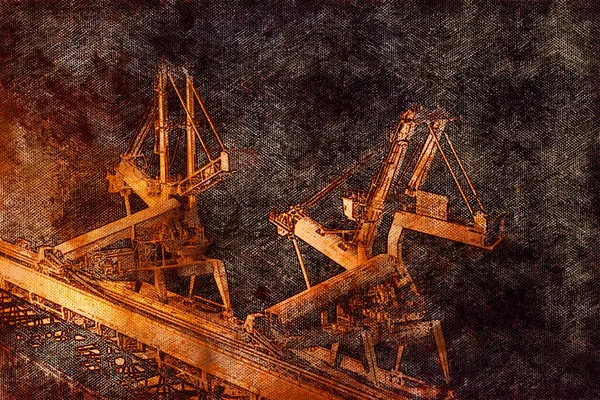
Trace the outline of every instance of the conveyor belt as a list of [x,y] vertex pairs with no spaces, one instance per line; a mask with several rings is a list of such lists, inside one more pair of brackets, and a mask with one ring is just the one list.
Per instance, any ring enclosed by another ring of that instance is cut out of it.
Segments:
[[103,289],[112,300],[77,288],[47,275],[39,273],[8,258],[0,258],[0,276],[3,280],[60,305],[146,344],[235,385],[269,399],[403,399],[407,397],[385,390],[372,388],[356,381],[350,377],[343,381],[337,378],[326,377],[256,350],[239,338],[235,328],[228,328],[194,316],[131,292]]

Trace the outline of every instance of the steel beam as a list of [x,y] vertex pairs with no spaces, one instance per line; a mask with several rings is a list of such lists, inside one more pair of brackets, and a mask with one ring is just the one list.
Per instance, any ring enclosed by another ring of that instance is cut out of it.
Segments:
[[346,269],[354,269],[359,265],[358,260],[358,255],[355,247],[344,246],[342,238],[338,235],[321,233],[322,226],[307,216],[305,216],[296,222],[293,234],[326,256]]
[[5,284],[10,283],[28,291],[157,349],[192,366],[202,369],[217,377],[267,399],[406,399],[406,397],[386,390],[373,389],[350,378],[342,380],[337,377],[326,377],[255,350],[241,338],[240,331],[190,314],[124,289],[115,289],[109,299],[77,288],[8,259],[0,258],[0,278]]
[[131,238],[131,227],[148,221],[161,216],[170,211],[177,209],[180,205],[178,201],[174,199],[170,199],[164,202],[127,216],[96,229],[57,245],[55,249],[60,250],[65,257],[74,259],[82,256],[91,251],[99,249],[121,239]]
[[288,324],[312,314],[316,315],[320,313],[320,307],[327,306],[335,303],[338,299],[351,293],[380,283],[395,272],[406,272],[406,267],[402,262],[386,254],[382,254],[372,258],[365,263],[354,269],[346,271],[314,286],[309,289],[289,298],[266,309],[266,313],[277,315],[283,324]]
[[[475,228],[456,223],[441,220],[427,216],[404,211],[396,211],[390,231],[399,231],[399,227],[439,237],[458,242],[490,250],[497,244],[497,242],[490,246],[485,245],[485,233]],[[393,252],[394,247],[388,241],[388,247]]]

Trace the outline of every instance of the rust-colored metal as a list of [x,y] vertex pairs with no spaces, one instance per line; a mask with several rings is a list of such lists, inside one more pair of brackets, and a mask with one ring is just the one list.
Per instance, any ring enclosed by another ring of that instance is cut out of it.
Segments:
[[[248,344],[245,339],[241,324],[220,319],[210,319],[160,302],[131,291],[105,283],[97,285],[98,294],[94,294],[5,258],[0,258],[0,274],[3,289],[40,303],[57,305],[46,309],[61,315],[66,312],[75,313],[87,319],[95,326],[105,327],[134,339],[188,365],[206,371],[210,374],[246,390],[249,396],[256,395],[269,399],[406,399],[406,395],[395,393],[389,390],[371,388],[343,374],[335,374],[327,367],[319,374],[264,353]],[[429,399],[438,393],[432,388],[421,388],[421,393]]]
[[326,309],[329,305],[338,302],[340,298],[351,294],[353,290],[358,291],[365,287],[374,286],[380,283],[394,273],[401,272],[406,272],[404,265],[398,263],[397,260],[383,253],[354,269],[346,271],[314,286],[266,309],[267,314],[277,315],[282,323],[286,325],[292,325],[299,320],[311,314],[317,315],[322,309]]
[[[172,71],[162,62],[156,77],[156,98],[120,161],[108,175],[109,191],[123,196],[127,216],[53,247],[43,246],[35,250],[23,239],[13,244],[0,240],[0,289],[30,303],[61,320],[79,325],[113,341],[123,352],[135,352],[153,360],[161,374],[144,378],[134,363],[117,366],[120,372],[141,382],[157,396],[172,390],[181,398],[198,399],[200,393],[218,398],[269,399],[369,399],[452,398],[448,357],[440,320],[427,320],[425,304],[402,258],[402,230],[409,229],[491,250],[495,244],[486,243],[487,220],[474,188],[445,131],[447,118],[422,119],[418,108],[404,111],[389,140],[387,152],[367,191],[355,189],[342,191],[342,209],[348,220],[334,230],[328,228],[309,215],[309,208],[339,187],[369,157],[344,173],[310,199],[283,212],[273,211],[269,217],[280,235],[292,240],[307,289],[241,321],[233,316],[225,264],[205,254],[211,241],[198,221],[196,196],[219,182],[230,171],[229,154],[189,76],[185,73],[185,99]],[[373,255],[373,247],[389,195],[417,128],[424,125],[428,136],[420,152],[413,170],[405,192],[414,201],[395,213],[387,238],[387,253]],[[421,190],[437,151],[442,155],[474,220],[467,225],[449,221],[447,196]],[[425,340],[434,341],[445,387],[439,388],[402,372],[402,359],[408,345]],[[318,284],[311,284],[299,239],[347,270]],[[179,140],[172,151],[169,146],[175,110],[167,105],[171,88],[176,95],[185,131],[185,151],[179,154]],[[481,209],[473,210],[442,148],[441,139],[445,137]],[[221,302],[194,295],[197,275],[213,274]],[[95,346],[78,346],[78,357],[105,375]],[[175,270],[180,278],[190,279],[185,295],[168,291],[168,270]],[[205,118],[219,147],[212,150],[198,129],[198,116]],[[380,349],[395,352],[395,363],[385,369],[377,362]],[[137,195],[149,207],[133,213],[129,195]],[[35,325],[34,313],[19,311],[14,317]],[[0,316],[0,322],[13,317],[11,309]],[[345,343],[353,343],[354,352],[348,352]],[[186,171],[171,171],[183,164]]]
[[485,231],[481,228],[475,225],[471,226],[446,221],[426,215],[422,215],[414,213],[399,210],[394,214],[394,218],[392,224],[392,229],[407,229],[443,238],[481,248],[492,250],[501,240],[497,239],[489,245],[485,244],[486,238]]
[[[225,269],[222,262],[205,256],[205,249],[211,242],[204,234],[204,228],[199,224],[196,195],[208,189],[222,180],[224,175],[230,171],[228,153],[210,119],[211,129],[219,144],[218,156],[214,156],[200,133],[194,107],[198,101],[205,117],[209,118],[205,106],[201,103],[190,76],[185,72],[185,100],[178,88],[172,71],[162,62],[157,73],[156,82],[157,101],[152,105],[157,111],[149,111],[143,124],[133,137],[127,151],[115,167],[115,173],[106,175],[109,181],[109,192],[121,192],[126,202],[126,208],[130,210],[128,195],[135,192],[152,210],[176,201],[173,197],[187,197],[185,206],[178,209],[176,215],[166,215],[148,229],[138,224],[131,229],[132,250],[136,253],[136,265],[127,272],[134,273],[151,270],[157,295],[163,302],[167,302],[165,269],[178,269],[180,274],[192,276],[189,297],[193,299],[194,281],[197,274],[213,273],[226,314],[231,314],[231,305]],[[171,155],[169,148],[169,135],[174,123],[170,119],[177,108],[173,106],[169,114],[167,104],[169,88],[175,92],[179,107],[185,119],[185,151],[180,155],[178,142]],[[175,177],[171,175],[171,168],[175,163],[177,156],[185,160],[185,172]],[[106,246],[111,238],[120,239],[109,232],[115,227],[108,225],[96,231],[106,235],[100,247]],[[149,125],[153,123],[156,132],[151,155],[147,155]],[[150,176],[154,152],[159,154],[158,176]],[[197,151],[197,141],[207,162],[201,166],[196,165],[200,157]],[[86,250],[83,245],[76,256],[82,256]]]
[[[133,137],[126,153],[122,155],[120,163],[115,166],[115,172],[107,174],[110,192],[120,192],[125,189],[130,189],[139,196],[147,205],[152,206],[175,196],[192,196],[203,192],[222,180],[224,174],[230,172],[229,154],[193,85],[191,78],[185,73],[185,100],[178,88],[174,77],[163,62],[159,68],[156,79],[157,101],[152,103],[144,122]],[[180,178],[171,176],[171,167],[177,154],[170,155],[169,139],[170,131],[170,116],[174,112],[169,112],[167,103],[169,86],[175,92],[186,121],[186,145],[185,153],[186,167],[185,176]],[[194,110],[197,101],[204,115],[209,121],[211,132],[219,143],[219,152],[217,156],[212,153],[200,132]],[[150,125],[155,125],[154,152],[159,154],[158,176],[154,177],[147,174],[151,166],[153,157],[144,154],[144,148],[149,140]],[[196,142],[200,144],[207,162],[199,168],[195,163],[198,157]]]
[[170,199],[164,202],[142,210],[96,229],[81,235],[55,246],[55,249],[59,251],[68,258],[79,258],[95,250],[100,249],[119,240],[131,237],[131,228],[162,217],[167,213],[178,209],[180,205],[178,201],[174,199]]
[[[286,212],[273,211],[268,218],[276,225],[279,234],[293,240],[304,274],[305,268],[296,240],[300,239],[347,270],[268,308],[266,314],[293,331],[296,326],[310,327],[295,333],[301,337],[320,337],[320,343],[327,343],[331,350],[322,358],[330,364],[338,367],[342,366],[339,344],[341,339],[350,340],[360,333],[368,380],[377,388],[381,383],[383,375],[377,365],[376,340],[393,348],[397,353],[395,364],[390,373],[394,376],[404,376],[401,371],[402,355],[407,345],[424,337],[431,337],[435,341],[442,375],[447,385],[450,381],[447,352],[440,322],[424,320],[425,311],[423,302],[402,259],[401,243],[404,229],[410,229],[490,250],[497,242],[491,245],[486,244],[487,222],[483,207],[445,130],[448,118],[421,118],[418,109],[403,112],[395,130],[391,136],[387,154],[382,161],[379,170],[373,177],[368,192],[356,189],[342,191],[342,208],[347,220],[344,229],[328,229],[309,216],[307,204],[313,205],[315,201],[311,200],[292,207]],[[387,254],[373,256],[372,249],[390,189],[403,162],[415,129],[424,124],[426,137],[422,148],[414,151],[418,156],[413,166],[411,157],[404,170],[413,169],[404,193],[414,198],[413,203],[396,212],[388,234]],[[422,189],[436,152],[440,153],[473,219],[468,225],[448,221],[448,196],[427,192]],[[443,134],[447,140],[464,176],[480,207],[480,211],[474,211],[440,143]],[[313,197],[319,200],[336,188],[343,180],[337,180]],[[302,339],[297,339],[297,345],[310,348],[310,343],[302,345]],[[329,314],[335,308],[334,315]]]
[[409,141],[413,134],[416,125],[414,121],[415,113],[413,110],[407,110],[402,114],[395,132],[391,139],[388,153],[381,164],[380,168],[371,183],[362,212],[361,216],[357,221],[357,232],[353,239],[353,244],[357,246],[358,260],[360,264],[372,257],[372,249],[377,230],[381,222],[381,218],[388,193],[396,173],[404,158],[408,147]]

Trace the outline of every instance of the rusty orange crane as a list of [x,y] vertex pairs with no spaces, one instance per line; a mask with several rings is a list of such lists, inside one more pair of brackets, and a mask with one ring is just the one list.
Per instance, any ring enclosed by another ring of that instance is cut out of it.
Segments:
[[[175,204],[152,228],[139,233],[132,227],[130,236],[134,243],[137,264],[130,272],[152,271],[157,295],[162,301],[168,301],[164,269],[178,269],[179,273],[190,277],[189,297],[193,297],[196,275],[212,273],[220,293],[223,308],[228,314],[232,311],[225,268],[222,261],[205,256],[205,250],[210,243],[198,218],[196,196],[223,180],[224,175],[230,173],[229,153],[215,127],[213,122],[188,73],[184,69],[185,87],[185,99],[177,85],[173,74],[163,60],[156,75],[156,101],[152,102],[141,126],[133,136],[126,151],[112,173],[107,174],[110,192],[120,193],[124,197],[126,212],[130,218],[131,212],[130,196],[132,192],[141,198],[151,209],[160,208],[167,204]],[[200,132],[199,119],[196,112],[198,107],[212,134],[214,148]],[[179,120],[169,117],[169,87],[173,93],[180,110]],[[185,175],[173,174],[176,163],[180,158],[178,152],[184,149]],[[177,140],[172,151],[171,138],[176,131]],[[185,146],[180,146],[182,129],[185,136]],[[178,199],[185,199],[184,206],[177,208]],[[204,165],[198,165],[201,152],[205,161]],[[106,233],[114,232],[114,228],[108,227]],[[156,176],[150,175],[154,169]],[[158,164],[154,159],[158,155]],[[148,156],[148,146],[151,150]]]
[[[497,242],[486,245],[486,217],[480,200],[449,138],[444,130],[449,118],[433,114],[425,118],[415,109],[410,109],[401,114],[400,120],[391,136],[387,152],[372,180],[368,191],[356,190],[343,190],[342,195],[343,213],[354,225],[348,229],[330,229],[320,224],[310,217],[308,208],[314,201],[299,204],[284,212],[273,211],[268,218],[277,226],[278,233],[292,240],[306,283],[306,290],[267,309],[267,316],[276,316],[278,321],[288,327],[311,323],[310,331],[329,332],[329,339],[324,341],[331,349],[325,353],[335,360],[344,336],[360,334],[368,366],[365,370],[375,385],[401,376],[400,367],[405,346],[432,333],[436,343],[440,365],[445,381],[449,384],[449,370],[445,344],[440,321],[425,321],[423,301],[402,259],[400,247],[402,229],[410,229],[488,249],[493,248]],[[412,173],[405,191],[406,195],[415,198],[415,207],[396,211],[388,236],[388,253],[373,256],[373,244],[379,227],[390,190],[402,167],[412,139],[418,126],[425,126],[425,141],[421,148],[416,145],[412,157],[407,161],[401,179],[411,167]],[[421,190],[436,151],[440,152],[474,221],[467,225],[447,221],[448,197]],[[298,238],[348,270],[312,287],[299,246]],[[391,372],[382,373],[378,367],[375,346],[377,342],[395,346],[397,354],[395,365]],[[475,212],[440,142],[443,133],[480,209]],[[319,199],[348,177],[346,172],[313,197]],[[333,306],[335,319],[329,318]]]
[[[245,323],[228,315],[226,298],[221,308],[209,313],[192,299],[166,290],[157,271],[204,266],[203,248],[193,230],[193,218],[184,215],[191,211],[189,199],[184,207],[174,192],[162,199],[162,190],[173,190],[179,178],[167,176],[167,185],[161,183],[160,167],[169,163],[160,163],[154,174],[147,173],[139,186],[127,185],[127,179],[135,183],[122,169],[111,177],[112,188],[124,193],[127,202],[128,191],[150,197],[158,193],[153,204],[137,212],[127,211],[127,216],[54,247],[42,247],[36,254],[24,240],[14,244],[0,241],[0,289],[10,297],[2,296],[3,302],[16,296],[53,315],[49,320],[58,319],[78,324],[120,347],[121,352],[134,352],[141,358],[154,361],[161,375],[142,378],[135,389],[158,398],[236,398],[249,400],[264,399],[377,399],[440,398],[445,392],[418,379],[376,366],[374,349],[376,338],[370,332],[354,330],[341,306],[334,324],[324,321],[322,332],[297,336],[287,334],[275,323],[270,330],[263,326],[265,314],[247,316]],[[361,360],[344,353],[339,338],[357,336],[365,342],[369,362],[366,370]],[[97,353],[102,360],[94,371],[105,374],[124,369],[111,354]],[[393,272],[398,268],[393,258],[376,256],[366,262],[366,267]],[[132,285],[127,272],[153,271],[154,287],[145,281]],[[0,321],[11,323],[14,313],[12,306],[0,309]],[[384,332],[380,342],[406,334],[407,325],[392,332]],[[92,266],[98,266],[105,275],[115,274],[111,279],[89,273]],[[417,326],[425,334],[437,325]],[[343,283],[359,287],[352,276]],[[375,274],[374,286],[386,283]],[[147,192],[154,184],[163,185],[160,190]],[[117,245],[122,241],[130,241],[131,247]],[[322,345],[332,340],[332,347],[326,350]],[[348,171],[338,182],[343,181],[352,171]],[[176,384],[167,376],[177,376]],[[155,124],[160,134],[161,121]],[[144,163],[134,165],[141,169]]]
[[[403,113],[397,126],[390,139],[390,145],[386,156],[372,180],[368,191],[356,190],[344,190],[342,199],[344,215],[356,224],[352,229],[342,230],[331,230],[315,221],[308,215],[307,208],[316,201],[306,202],[293,206],[286,212],[273,211],[269,218],[277,226],[279,235],[288,237],[293,241],[299,238],[346,269],[353,269],[372,257],[372,249],[389,191],[403,161],[416,125],[426,125],[426,140],[420,152],[410,180],[407,185],[405,193],[416,199],[416,208],[415,212],[405,211],[397,211],[393,231],[404,228],[423,232],[479,247],[491,249],[497,244],[486,245],[487,229],[485,210],[453,146],[444,130],[447,120],[439,118],[425,122],[415,120],[415,112],[411,109]],[[459,181],[444,151],[440,151],[450,172],[473,219],[472,223],[467,225],[448,222],[447,197],[421,190],[436,150],[441,149],[440,138],[442,134],[446,137],[454,155],[474,195],[480,210],[474,211],[465,191]],[[319,198],[322,193],[329,193],[332,189],[328,187],[314,197]]]
[[[110,192],[122,194],[127,216],[54,246],[43,246],[35,251],[25,239],[10,243],[0,240],[0,326],[20,325],[23,329],[58,320],[79,325],[119,347],[119,358],[111,351],[94,353],[86,346],[85,354],[97,360],[93,370],[101,375],[127,370],[136,380],[136,395],[167,399],[234,398],[249,400],[268,399],[452,399],[445,342],[439,320],[427,320],[424,303],[401,257],[402,231],[411,229],[490,249],[496,244],[486,242],[487,221],[483,207],[444,129],[449,119],[442,115],[424,116],[417,108],[405,111],[390,136],[387,152],[367,190],[342,190],[342,206],[348,229],[330,229],[310,217],[311,208],[345,182],[355,171],[374,158],[370,155],[350,168],[308,200],[280,213],[275,211],[269,216],[280,234],[292,240],[308,289],[266,309],[263,313],[247,315],[244,322],[232,316],[227,279],[223,262],[209,258],[205,253],[210,241],[198,219],[196,197],[230,174],[229,154],[190,78],[184,71],[185,99],[174,70],[161,63],[156,76],[156,98],[114,170],[108,174]],[[436,152],[443,158],[473,219],[468,225],[449,221],[446,196],[423,191],[423,185]],[[405,346],[434,338],[444,383],[439,385],[405,373]],[[346,271],[312,286],[298,241],[302,240],[344,267]],[[387,237],[388,251],[377,255],[373,249],[391,189],[411,173],[404,193],[412,200],[396,211]],[[220,303],[193,295],[196,275],[213,273],[221,299]],[[190,280],[188,294],[168,292],[165,273],[169,269]],[[159,375],[145,375],[124,359],[135,352],[137,359],[153,362]],[[406,161],[414,135],[424,126],[424,141]],[[37,318],[33,310],[20,308],[15,299],[32,304],[52,318]],[[440,142],[445,139],[458,164],[454,170]],[[138,196],[148,207],[133,211],[131,195]],[[393,354],[393,362],[381,365],[382,351]],[[201,118],[211,135],[200,135]],[[464,175],[463,186],[455,169]]]

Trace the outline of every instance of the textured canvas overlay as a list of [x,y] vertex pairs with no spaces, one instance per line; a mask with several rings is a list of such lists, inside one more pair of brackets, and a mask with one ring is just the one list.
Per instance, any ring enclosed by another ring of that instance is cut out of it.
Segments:
[[[196,399],[271,399],[316,398],[600,399],[600,296],[597,254],[600,207],[599,118],[600,6],[593,1],[501,0],[385,1],[181,1],[1,1],[0,8],[0,283],[2,291],[0,335],[0,399],[167,398]],[[487,228],[503,240],[474,246],[453,230],[445,234],[404,227],[398,248],[389,245],[400,209],[440,227],[456,216],[469,236],[478,225],[475,192],[485,210]],[[406,186],[427,137],[434,154],[423,173],[424,184],[411,192]],[[340,196],[355,187],[354,217],[345,216]],[[99,233],[76,252],[63,243],[92,231]],[[134,173],[118,169],[129,155],[136,165]],[[371,236],[365,227],[376,219],[379,228]],[[188,157],[191,139],[198,156]],[[316,221],[310,236],[304,225]],[[327,251],[323,242],[337,240]],[[161,179],[163,157],[167,170]]]

